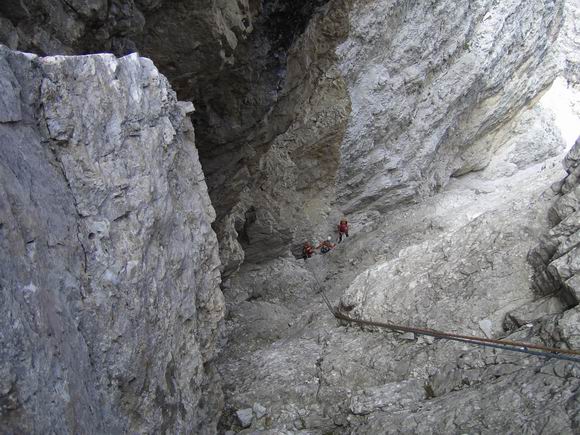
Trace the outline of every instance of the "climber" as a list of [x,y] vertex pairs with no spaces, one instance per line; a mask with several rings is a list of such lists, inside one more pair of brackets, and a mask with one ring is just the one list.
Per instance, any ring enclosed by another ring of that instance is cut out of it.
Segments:
[[322,241],[316,249],[320,249],[321,254],[324,254],[328,252],[333,249],[336,245],[335,244],[331,242],[331,237],[329,236],[326,240]]
[[339,223],[338,226],[339,237],[338,242],[339,244],[342,240],[344,234],[347,237],[349,237],[348,230],[348,223],[346,219],[347,218],[342,218]]
[[307,258],[311,258],[314,253],[314,249],[310,243],[311,242],[306,241],[303,246],[303,259],[306,260]]

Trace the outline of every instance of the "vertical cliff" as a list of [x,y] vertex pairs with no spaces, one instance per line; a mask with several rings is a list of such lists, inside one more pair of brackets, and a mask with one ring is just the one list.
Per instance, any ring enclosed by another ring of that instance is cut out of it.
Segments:
[[564,15],[564,1],[502,2],[485,1],[458,5],[452,2],[354,1],[334,0],[315,10],[303,32],[295,34],[270,111],[240,138],[204,149],[203,162],[211,194],[219,212],[216,227],[221,243],[221,256],[228,276],[244,261],[256,265],[272,257],[298,253],[303,240],[324,236],[341,213],[350,213],[360,224],[402,204],[420,200],[445,186],[451,177],[484,168],[498,146],[492,136],[550,85],[562,67],[554,49]]
[[[198,110],[193,115],[200,153],[218,218],[215,227],[221,241],[221,255],[226,276],[236,270],[247,256],[252,261],[286,253],[294,242],[296,226],[314,227],[322,223],[317,212],[319,204],[333,200],[332,188],[339,159],[338,147],[344,132],[349,103],[342,80],[333,68],[334,48],[346,35],[347,0],[325,8],[329,0],[301,1],[270,0],[264,1],[247,0],[236,2],[219,0],[153,1],[58,1],[34,0],[27,2],[13,2],[0,7],[0,41],[11,47],[42,54],[72,54],[106,51],[121,55],[137,50],[153,59],[183,99],[193,99]],[[272,183],[272,172],[276,166],[291,169],[284,183]],[[327,154],[333,157],[319,174],[315,167]],[[306,201],[309,214],[305,217],[295,207]],[[287,194],[291,199],[280,198]]]
[[341,150],[343,164],[340,169],[340,204],[350,212],[368,207],[380,210],[433,191],[446,184],[450,176],[486,167],[495,145],[486,140],[486,135],[499,128],[521,108],[526,105],[555,78],[557,67],[552,48],[562,24],[563,1],[503,2],[416,2],[386,0],[357,3],[350,15],[349,39],[339,47],[340,68],[347,82],[352,101],[353,111]]
[[565,158],[564,167],[567,173],[567,177],[553,187],[560,195],[549,212],[554,227],[543,236],[539,244],[530,253],[529,257],[530,261],[535,267],[534,288],[540,295],[560,295],[569,305],[577,305],[580,301],[580,252],[579,248],[580,240],[580,137]]
[[194,142],[193,128],[187,116],[193,109],[191,103],[178,102],[167,81],[149,60],[133,55],[118,59],[111,55],[37,58],[0,48],[0,80],[3,86],[0,101],[0,257],[1,314],[0,359],[0,410],[3,430],[38,434],[47,428],[60,433],[175,432],[213,433],[222,395],[210,362],[215,356],[223,313],[217,241],[211,226],[214,216]]
[[[152,58],[183,98],[194,99],[198,111],[193,115],[205,174],[217,214],[215,228],[221,241],[220,252],[226,276],[234,272],[245,261],[256,263],[297,250],[304,237],[311,237],[327,230],[327,220],[343,212],[376,215],[387,208],[418,199],[444,186],[451,176],[485,167],[495,146],[489,137],[550,84],[562,66],[550,48],[554,45],[566,13],[572,17],[577,13],[574,3],[561,0],[535,0],[525,5],[518,1],[438,2],[324,0],[291,2],[280,0],[227,2],[222,0],[74,2],[36,0],[29,2],[11,2],[0,9],[3,20],[1,40],[15,47],[42,53],[71,53],[111,50],[117,54],[138,50]],[[566,75],[574,76],[576,37],[572,18],[565,29]]]

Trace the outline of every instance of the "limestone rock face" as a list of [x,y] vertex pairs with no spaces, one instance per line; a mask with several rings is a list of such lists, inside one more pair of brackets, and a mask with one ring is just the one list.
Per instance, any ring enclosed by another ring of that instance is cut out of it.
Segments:
[[350,111],[350,102],[344,82],[336,68],[335,47],[347,35],[347,0],[326,5],[315,14],[303,33],[297,37],[288,54],[287,66],[272,106],[239,147],[232,149],[231,144],[216,146],[213,151],[204,150],[203,163],[212,199],[216,205],[218,216],[216,225],[225,275],[230,276],[245,261],[255,264],[266,262],[273,257],[284,257],[293,249],[299,251],[304,239],[317,237],[327,229],[327,218],[331,214],[337,171],[340,164],[340,146]]
[[[120,55],[137,49],[152,58],[184,98],[193,98],[198,111],[194,116],[202,162],[217,215],[216,227],[225,277],[233,274],[245,260],[256,264],[298,249],[304,238],[324,237],[341,213],[374,213],[429,193],[445,185],[451,175],[484,168],[495,146],[487,134],[506,122],[553,80],[562,62],[549,54],[566,15],[573,18],[576,8],[560,0],[536,0],[523,4],[515,0],[499,3],[488,0],[457,5],[444,1],[414,4],[391,0],[358,1],[346,0],[235,2],[218,0],[173,2],[158,0],[105,3],[99,0],[72,2],[36,0],[24,8],[20,2],[0,8],[4,25],[0,36],[7,44],[42,53],[65,53],[108,50]],[[575,36],[572,20],[568,19],[565,34]],[[569,60],[573,66],[573,43],[567,43]]]
[[[254,431],[325,433],[377,433],[435,432],[495,432],[517,427],[545,427],[549,432],[574,433],[575,410],[579,404],[574,392],[580,384],[580,374],[573,363],[548,361],[537,357],[375,329],[339,323],[330,314],[318,291],[323,288],[330,300],[351,316],[412,326],[578,349],[578,311],[554,296],[540,296],[532,288],[533,267],[528,263],[528,252],[550,225],[549,210],[559,196],[549,187],[564,175],[560,162],[562,156],[550,157],[564,146],[543,99],[538,106],[522,112],[493,135],[502,146],[485,170],[452,178],[444,190],[416,204],[395,207],[362,228],[353,224],[351,236],[330,253],[303,261],[287,257],[262,264],[244,264],[224,290],[230,313],[226,321],[230,341],[218,363],[224,379],[225,407],[221,429],[242,430],[235,413],[259,403],[268,407],[267,418],[253,418],[246,433]],[[532,139],[531,131],[544,131],[525,153],[516,152]],[[523,415],[516,425],[513,414]]]
[[[221,156],[204,155],[210,193],[218,208],[218,234],[227,275],[235,271],[242,259],[256,264],[297,249],[305,239],[325,237],[343,212],[361,220],[444,187],[450,176],[484,168],[499,145],[489,133],[498,130],[551,83],[562,68],[559,56],[552,50],[565,17],[563,1],[503,2],[484,1],[457,5],[444,2],[354,1],[334,0],[321,9],[289,50],[286,75],[272,108],[239,148],[239,153],[222,148]],[[322,152],[328,157],[313,164]]]
[[[578,402],[574,392],[580,383],[580,373],[568,364],[487,349],[473,349],[465,345],[337,324],[316,292],[321,288],[351,316],[488,337],[504,337],[548,345],[578,348],[577,310],[561,299],[534,291],[530,278],[534,272],[527,255],[549,226],[548,212],[557,194],[548,187],[563,175],[556,157],[566,145],[553,113],[537,99],[563,68],[556,38],[566,16],[564,2],[471,2],[459,5],[442,2],[330,2],[328,11],[345,11],[348,22],[333,55],[322,57],[326,77],[338,77],[341,91],[330,98],[350,101],[338,151],[339,161],[330,189],[331,207],[321,200],[316,213],[329,220],[306,225],[278,204],[296,200],[288,174],[295,169],[271,149],[289,150],[301,136],[295,136],[282,148],[277,141],[246,145],[244,162],[252,162],[252,157],[274,155],[274,164],[241,170],[234,179],[236,190],[248,176],[279,180],[286,192],[263,202],[272,185],[248,185],[239,200],[226,195],[214,178],[211,189],[236,205],[227,250],[238,241],[246,257],[241,269],[226,282],[225,293],[230,311],[226,322],[231,342],[219,361],[226,399],[222,429],[242,430],[236,413],[259,403],[268,406],[268,418],[253,418],[245,432],[367,433],[446,432],[500,431],[542,427],[549,432],[573,433]],[[304,261],[285,256],[273,261],[266,257],[285,255],[279,243],[295,244],[325,234],[341,209],[352,214],[352,236],[331,253]],[[290,221],[298,228],[292,237],[279,237],[274,231],[286,229]],[[315,18],[299,40],[313,36],[319,22]],[[323,198],[324,186],[313,184],[313,198]],[[289,57],[301,58],[298,42]],[[553,386],[562,394],[553,398]],[[513,414],[524,415],[516,424]]]
[[[562,0],[499,1],[305,0],[110,0],[8,1],[0,5],[0,42],[39,53],[80,53],[107,50],[121,55],[137,50],[151,57],[182,96],[196,104],[179,103],[151,62],[133,55],[120,59],[110,56],[32,58],[3,51],[0,67],[1,188],[0,219],[1,267],[0,416],[13,431],[39,432],[44,424],[61,432],[210,433],[277,433],[518,432],[575,433],[580,375],[574,365],[416,336],[337,324],[319,294],[322,289],[339,308],[356,317],[560,346],[579,348],[578,307],[571,308],[578,266],[576,156],[568,160],[568,181],[554,185],[564,175],[555,157],[565,145],[554,114],[535,103],[558,75],[577,82],[577,2]],[[328,237],[343,214],[348,214],[352,235],[329,254],[299,260],[302,243]],[[215,357],[223,312],[229,344]],[[187,117],[193,117],[207,191]],[[536,251],[541,263],[528,253],[551,225],[558,223]],[[224,378],[223,402],[214,367]],[[227,308],[218,289],[220,271]]]
[[182,432],[213,433],[222,398],[211,361],[215,356],[224,306],[221,292],[217,240],[211,226],[214,216],[194,143],[193,128],[186,115],[193,105],[178,102],[168,83],[148,59],[132,55],[117,60],[113,55],[38,58],[0,48],[0,81],[3,85],[0,106],[0,332],[0,395],[2,428],[11,432],[40,433],[48,428],[59,433]]
[[562,54],[562,61],[564,65],[564,74],[568,81],[575,83],[580,83],[580,30],[579,26],[580,18],[580,3],[575,0],[570,0],[565,3],[566,22],[559,39],[560,51]]
[[[293,241],[297,225],[315,226],[319,221],[301,215],[298,205],[308,201],[307,208],[317,209],[322,202],[330,203],[339,157],[338,149],[345,127],[349,104],[343,83],[336,71],[329,71],[334,47],[346,34],[346,1],[342,0],[317,18],[313,26],[309,26],[309,19],[327,0],[265,1],[188,0],[184,2],[157,0],[149,1],[75,2],[35,0],[25,7],[21,3],[0,7],[1,30],[0,41],[12,47],[43,54],[67,54],[101,51],[111,51],[118,55],[137,50],[151,57],[169,79],[181,98],[194,100],[198,111],[194,114],[198,144],[218,215],[217,232],[221,242],[221,256],[226,276],[236,270],[247,256],[261,262],[273,255],[285,255]],[[317,165],[327,154],[333,156],[320,172]],[[284,179],[282,183],[275,180],[280,174]],[[308,35],[298,38],[309,27]]]
[[153,59],[155,63],[168,78],[182,99],[194,99],[200,111],[196,119],[198,134],[209,149],[235,141],[237,145],[243,142],[247,133],[269,110],[271,105],[279,97],[280,83],[284,79],[287,54],[296,34],[301,34],[314,10],[329,0],[270,0],[266,1],[246,0],[235,1],[225,0],[114,0],[110,1],[98,0],[30,0],[4,2],[0,7],[0,41],[12,48],[43,54],[75,54],[104,51],[122,55],[137,51]]
[[[224,0],[190,0],[182,1],[160,0],[28,0],[3,2],[0,6],[0,42],[12,48],[44,55],[110,52],[120,56],[138,51],[154,60],[155,64],[169,79],[181,99],[195,99],[196,106],[202,109],[204,116],[197,119],[201,131],[209,130],[216,135],[231,137],[227,132],[237,136],[246,126],[235,128],[235,124],[252,123],[251,117],[262,116],[268,104],[224,104],[232,94],[241,99],[249,87],[239,76],[244,74],[230,73],[230,67],[240,68],[236,52],[240,52],[240,58],[249,57],[245,50],[253,44],[246,40],[254,31],[254,20],[262,9],[260,2],[249,0],[234,1]],[[259,86],[253,86],[265,101],[269,101],[268,92]],[[262,65],[265,60],[253,60],[259,71],[266,70]],[[230,127],[224,128],[220,118],[231,118]],[[270,87],[271,80],[264,80],[264,88]],[[264,44],[256,43],[263,50]]]
[[[497,363],[488,360],[483,363],[477,362],[477,353],[470,359],[459,363],[456,372],[458,380],[468,386],[454,385],[455,389],[446,396],[425,401],[419,411],[411,409],[396,413],[378,412],[373,419],[363,423],[358,430],[364,433],[380,432],[384,428],[389,428],[382,433],[395,434],[410,432],[423,433],[434,433],[480,431],[486,434],[508,431],[536,431],[540,427],[546,428],[549,432],[571,434],[575,433],[576,424],[574,412],[569,412],[571,406],[577,406],[572,392],[578,387],[578,372],[575,364],[552,362],[537,366],[534,361],[528,361],[529,367],[509,373],[509,362]],[[545,384],[551,384],[553,390],[543,388]]]
[[488,164],[494,145],[485,141],[485,136],[509,119],[554,79],[557,65],[549,50],[562,23],[563,1],[501,2],[486,1],[457,3],[437,2],[407,2],[381,0],[354,4],[351,12],[349,38],[338,48],[339,68],[345,78],[352,103],[352,113],[341,149],[342,164],[339,173],[339,201],[348,213],[370,206],[380,210],[443,186],[451,175],[481,169]]
[[540,294],[559,293],[566,303],[576,306],[580,301],[580,157],[580,137],[564,159],[564,167],[568,175],[557,187],[561,196],[557,200],[550,211],[555,226],[546,234],[542,238],[539,245],[534,248],[529,255],[530,261],[535,267],[535,288]]
[[[226,404],[222,429],[241,429],[235,413],[258,403],[268,406],[268,418],[251,420],[249,431],[328,433],[377,433],[438,432],[500,431],[518,427],[546,427],[550,432],[573,433],[578,402],[575,392],[580,384],[580,376],[576,364],[438,340],[336,323],[317,292],[321,289],[352,316],[480,336],[505,337],[509,339],[578,349],[578,309],[569,310],[557,299],[539,299],[530,286],[531,269],[526,255],[548,224],[547,214],[555,195],[545,188],[562,175],[556,160],[544,163],[490,182],[488,173],[468,174],[453,181],[445,190],[420,204],[392,210],[371,232],[354,233],[333,252],[306,260],[281,259],[249,269],[245,264],[224,294],[233,303],[227,322],[231,342],[218,363],[224,378]],[[516,424],[513,414],[521,417]]]
[[[353,317],[371,319],[387,319],[391,322],[401,324],[406,322],[462,333],[480,332],[479,323],[486,318],[492,321],[491,333],[503,333],[503,319],[506,312],[519,306],[523,301],[521,283],[526,281],[529,274],[529,266],[521,260],[521,252],[526,252],[534,241],[529,240],[529,233],[538,233],[538,224],[533,222],[533,212],[526,214],[527,204],[520,204],[514,209],[520,212],[521,221],[514,219],[513,209],[503,213],[493,212],[482,216],[460,230],[441,239],[418,244],[400,251],[397,256],[388,262],[369,269],[354,280],[341,300],[342,309]],[[477,306],[477,316],[473,311],[473,306]]]

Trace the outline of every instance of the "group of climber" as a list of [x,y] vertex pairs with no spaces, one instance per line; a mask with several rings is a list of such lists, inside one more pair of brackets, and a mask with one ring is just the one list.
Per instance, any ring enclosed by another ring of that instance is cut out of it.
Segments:
[[[330,235],[326,240],[322,241],[319,245],[315,247],[308,241],[305,242],[303,246],[303,259],[305,260],[312,257],[314,255],[315,251],[319,249],[321,254],[324,254],[329,252],[336,247],[336,244],[332,242],[332,238]],[[338,235],[337,243],[341,243],[344,236],[349,237],[349,231],[348,222],[345,217],[339,221],[341,222],[337,225]]]

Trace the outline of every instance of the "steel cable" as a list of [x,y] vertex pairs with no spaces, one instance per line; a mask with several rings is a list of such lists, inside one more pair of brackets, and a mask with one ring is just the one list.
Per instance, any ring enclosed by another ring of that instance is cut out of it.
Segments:
[[476,345],[518,352],[546,358],[553,358],[580,363],[580,352],[570,349],[561,349],[548,347],[531,343],[526,343],[509,340],[504,340],[492,339],[481,337],[456,334],[430,329],[405,326],[393,324],[385,322],[379,322],[370,320],[356,319],[346,315],[334,308],[327,295],[315,272],[311,269],[312,274],[317,282],[321,296],[330,312],[336,319],[357,324],[371,326],[397,331],[410,332],[420,335],[424,335],[447,340],[461,342],[472,345]]

